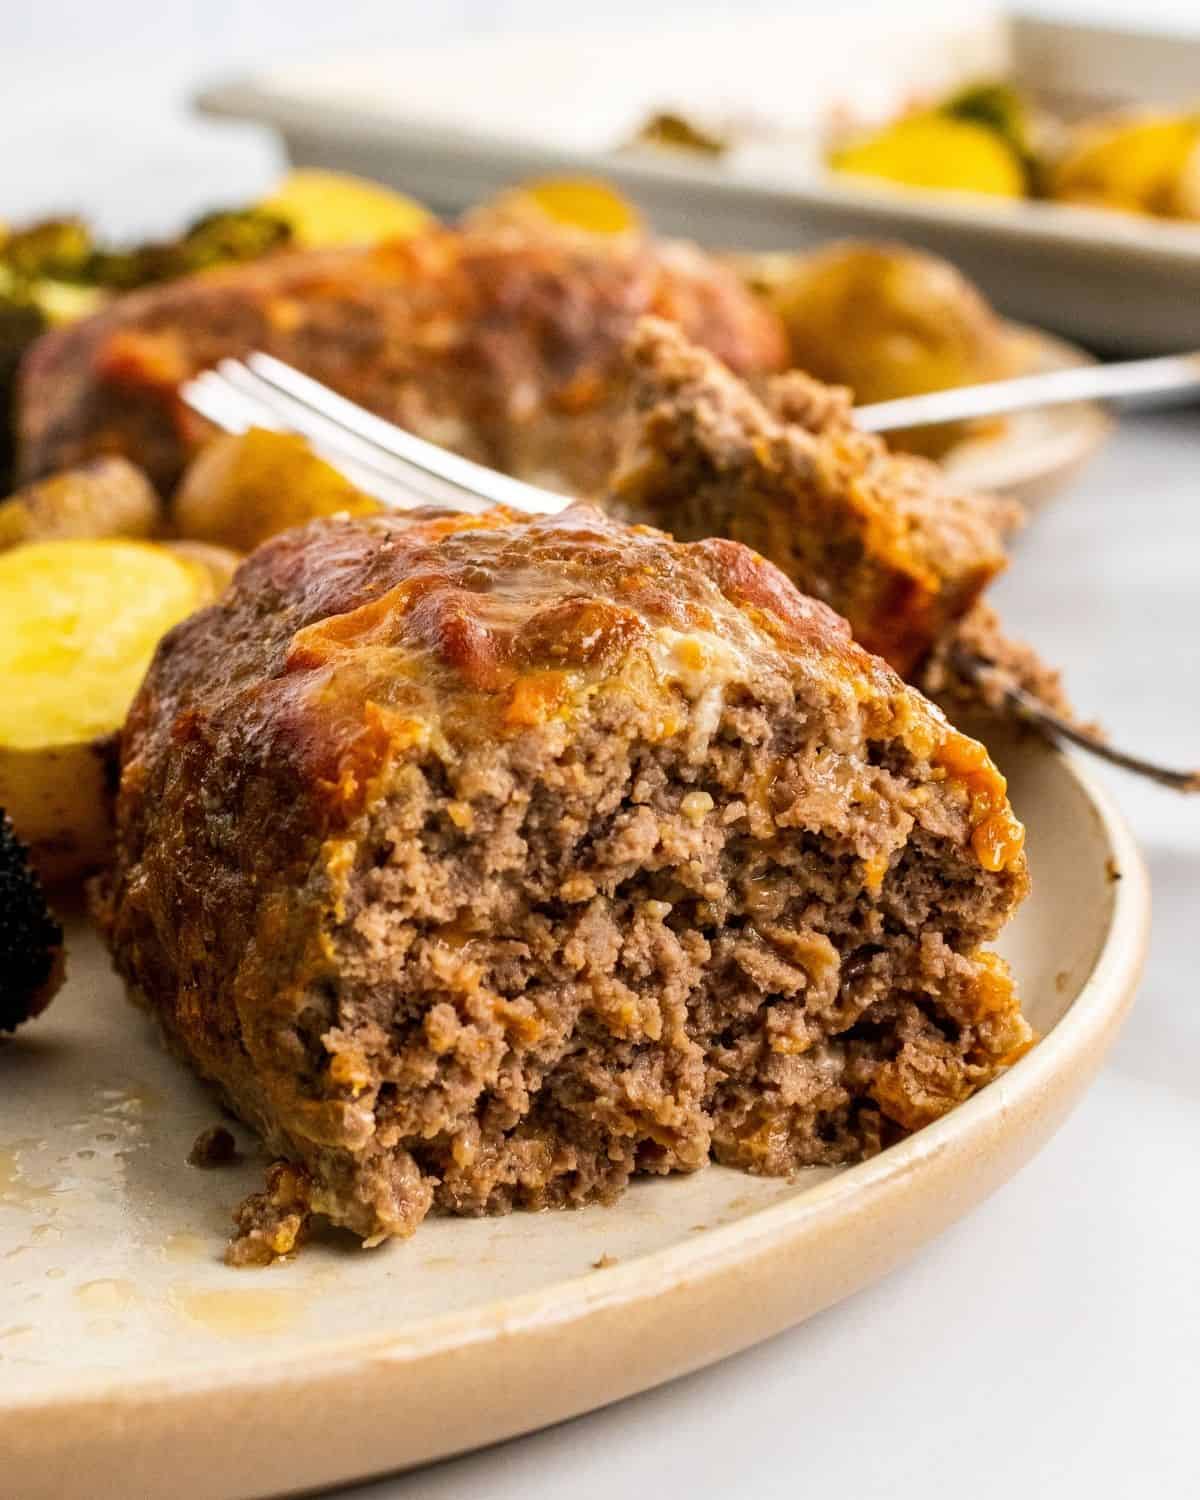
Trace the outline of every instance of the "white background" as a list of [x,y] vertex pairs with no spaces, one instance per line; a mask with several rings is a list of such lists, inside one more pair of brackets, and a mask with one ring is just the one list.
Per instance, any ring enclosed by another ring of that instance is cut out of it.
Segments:
[[[372,1500],[610,1500],[614,1497],[837,1496],[841,1500],[1194,1497],[1200,1494],[1200,1003],[1195,954],[1200,928],[1200,798],[1189,803],[1115,775],[1106,777],[1140,836],[1153,876],[1156,910],[1150,966],[1139,1003],[1101,1078],[1066,1128],[1022,1175],[915,1261],[882,1284],[761,1348],[656,1392],[528,1439],[355,1492]],[[609,0],[602,14],[558,0],[447,0],[419,5],[390,0],[209,0],[152,4],[130,0],[7,0],[0,8],[0,219],[48,209],[84,208],[114,230],[170,227],[190,212],[250,195],[269,182],[279,160],[271,141],[251,130],[190,120],[182,102],[191,88],[270,60],[491,30],[648,22],[646,4]],[[1193,412],[1128,421],[1104,457],[1026,536],[998,596],[1009,622],[1065,667],[1076,699],[1121,737],[1176,763],[1200,763],[1200,416]],[[1083,5],[1056,9],[1198,23],[1197,0]],[[660,1],[652,15],[660,28],[730,7]],[[741,10],[781,8],[754,0]]]

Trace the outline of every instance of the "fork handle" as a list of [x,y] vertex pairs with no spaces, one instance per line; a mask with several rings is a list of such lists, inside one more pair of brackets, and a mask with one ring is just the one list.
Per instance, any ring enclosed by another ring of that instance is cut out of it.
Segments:
[[1073,402],[1200,391],[1200,352],[1070,368],[865,405],[854,409],[855,422],[863,431],[888,432],[920,425],[966,420]]

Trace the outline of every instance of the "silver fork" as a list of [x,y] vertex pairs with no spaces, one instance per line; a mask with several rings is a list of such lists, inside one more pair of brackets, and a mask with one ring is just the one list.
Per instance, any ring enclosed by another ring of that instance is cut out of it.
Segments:
[[[389,508],[409,509],[430,503],[475,513],[499,503],[529,514],[556,514],[572,503],[572,498],[521,481],[441,448],[360,407],[304,373],[270,355],[255,351],[242,360],[227,358],[181,385],[180,394],[185,404],[224,431],[240,434],[252,427],[303,434],[317,453]],[[1063,719],[1025,691],[992,660],[960,649],[954,656],[955,669],[974,682],[992,681],[1002,687],[1005,704],[1014,719],[1033,725],[1054,742],[1067,741],[1106,761],[1177,791],[1200,792],[1200,771],[1176,771],[1116,748]]]
[[180,394],[187,405],[226,431],[240,433],[253,426],[298,433],[306,437],[315,451],[384,504],[399,510],[432,503],[476,513],[498,503],[529,514],[555,514],[572,503],[572,498],[520,481],[426,441],[360,407],[299,370],[265,353],[253,352],[244,361],[228,358],[182,385]]

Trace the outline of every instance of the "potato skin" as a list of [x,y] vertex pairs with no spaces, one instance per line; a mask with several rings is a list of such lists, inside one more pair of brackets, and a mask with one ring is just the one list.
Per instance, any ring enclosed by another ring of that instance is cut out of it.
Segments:
[[211,598],[216,599],[228,588],[243,557],[241,553],[228,547],[194,540],[175,540],[165,544],[169,551],[191,564],[198,566],[207,576],[207,584],[211,591]]
[[110,857],[113,833],[109,776],[110,742],[103,741],[19,749],[0,745],[0,801],[28,849],[32,865],[47,886],[73,882],[102,868]]
[[[865,404],[1001,378],[1017,373],[1016,349],[1010,333],[973,284],[944,259],[897,243],[843,240],[809,254],[750,257],[743,264],[752,285],[758,285],[787,328],[793,364],[819,380],[851,388],[858,403]],[[889,435],[889,445],[937,458],[972,432],[972,424],[958,423],[911,429]]]
[[0,503],[0,550],[33,541],[119,537],[145,540],[162,532],[163,508],[157,493],[139,468],[119,456],[104,456],[25,486]]

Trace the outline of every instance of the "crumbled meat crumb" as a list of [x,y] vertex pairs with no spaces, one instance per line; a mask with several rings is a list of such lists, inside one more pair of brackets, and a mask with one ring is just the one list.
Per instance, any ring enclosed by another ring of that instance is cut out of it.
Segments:
[[609,1268],[618,1264],[618,1258],[605,1252],[592,1263],[593,1269],[599,1270]]
[[[1005,692],[1009,683],[1019,687],[1064,719],[1095,735],[1101,732],[1097,725],[1080,723],[1063,689],[1060,671],[1045,664],[1031,646],[1007,636],[994,609],[980,601],[941,638],[918,675],[915,685],[944,706],[953,718],[964,711],[981,710],[1008,716]],[[997,672],[968,676],[958,668],[958,657],[963,653],[996,666]]]
[[236,1142],[232,1133],[225,1126],[214,1126],[201,1131],[194,1142],[187,1159],[190,1165],[203,1168],[210,1168],[232,1164],[240,1160]]
[[225,1264],[239,1268],[264,1266],[298,1248],[307,1236],[311,1220],[310,1183],[307,1173],[288,1162],[277,1161],[268,1169],[264,1193],[251,1195],[240,1204],[233,1217],[238,1230],[226,1248]]

